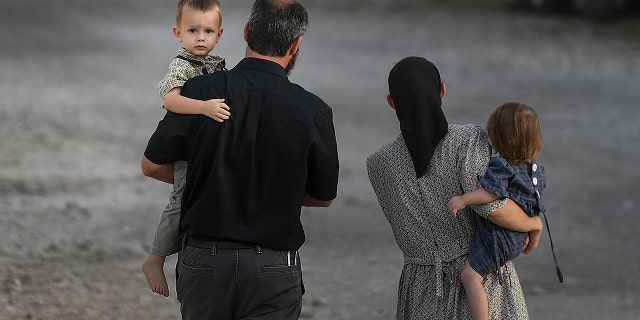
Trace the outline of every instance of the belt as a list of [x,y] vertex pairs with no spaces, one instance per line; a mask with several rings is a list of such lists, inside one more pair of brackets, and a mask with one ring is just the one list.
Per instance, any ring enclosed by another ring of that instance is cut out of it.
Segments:
[[[260,255],[263,251],[262,246],[242,242],[222,241],[200,240],[187,236],[185,239],[185,246],[189,246],[193,247],[198,248],[210,249],[212,255],[216,255],[216,251],[219,249],[255,249],[256,253]],[[298,251],[286,251],[287,257],[287,266],[297,265],[299,261]]]
[[211,249],[254,249],[258,247],[258,245],[241,242],[225,241],[200,240],[190,237],[186,237],[185,245],[198,248]]

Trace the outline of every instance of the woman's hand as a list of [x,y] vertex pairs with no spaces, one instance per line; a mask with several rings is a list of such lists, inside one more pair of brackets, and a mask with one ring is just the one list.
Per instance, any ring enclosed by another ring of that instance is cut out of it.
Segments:
[[533,250],[537,248],[541,235],[541,230],[537,230],[533,231],[530,231],[527,239],[524,246],[523,251],[524,254],[528,254],[532,252]]

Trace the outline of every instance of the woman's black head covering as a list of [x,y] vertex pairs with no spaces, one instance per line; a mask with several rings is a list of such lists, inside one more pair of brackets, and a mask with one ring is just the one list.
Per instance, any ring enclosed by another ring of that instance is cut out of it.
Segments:
[[442,84],[439,72],[433,63],[421,57],[408,57],[403,59],[394,66],[390,72],[388,81],[390,94],[395,106],[396,113],[400,123],[401,132],[413,162],[417,177],[422,177],[427,171],[428,165],[439,142],[448,133],[448,123],[441,107],[440,91]]

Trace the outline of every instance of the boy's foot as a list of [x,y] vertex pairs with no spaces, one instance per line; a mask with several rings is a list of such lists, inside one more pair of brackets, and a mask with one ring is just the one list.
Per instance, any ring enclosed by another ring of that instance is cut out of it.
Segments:
[[164,272],[163,267],[163,263],[158,264],[158,262],[148,258],[142,263],[142,270],[145,275],[148,284],[152,291],[163,296],[168,297],[169,293],[168,284]]

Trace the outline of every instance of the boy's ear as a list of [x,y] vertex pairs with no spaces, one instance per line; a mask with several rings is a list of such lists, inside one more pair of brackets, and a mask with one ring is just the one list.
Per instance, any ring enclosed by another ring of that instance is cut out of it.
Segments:
[[217,44],[220,39],[223,33],[224,29],[222,28],[220,28],[218,32],[217,37],[217,38],[216,42]]
[[174,36],[177,40],[181,42],[181,36],[179,28],[177,26],[173,26],[172,31],[174,35]]

